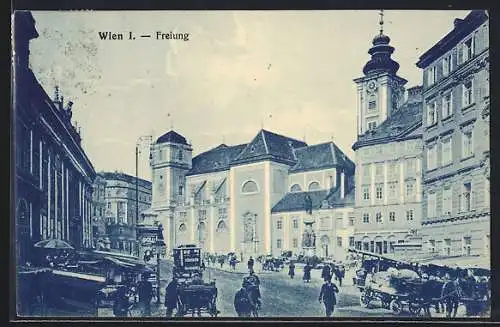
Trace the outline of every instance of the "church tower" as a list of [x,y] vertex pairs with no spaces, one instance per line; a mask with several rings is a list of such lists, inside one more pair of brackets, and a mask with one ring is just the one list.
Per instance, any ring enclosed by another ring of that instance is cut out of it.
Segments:
[[156,142],[151,147],[150,164],[152,171],[152,184],[153,188],[152,193],[152,208],[155,210],[173,209],[176,205],[184,203],[186,198],[186,186],[185,176],[192,166],[192,147],[183,136],[172,130],[158,138]]
[[404,86],[408,81],[396,75],[400,65],[390,57],[394,50],[389,44],[391,39],[383,33],[383,9],[380,12],[380,32],[372,41],[373,45],[368,52],[372,57],[366,64],[363,69],[364,76],[353,80],[357,85],[357,130],[358,136],[362,135],[378,126],[386,120],[404,101],[404,94],[405,90]]

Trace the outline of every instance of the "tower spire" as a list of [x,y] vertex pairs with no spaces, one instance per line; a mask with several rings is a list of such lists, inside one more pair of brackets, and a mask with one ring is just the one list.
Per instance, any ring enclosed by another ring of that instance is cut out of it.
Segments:
[[383,30],[384,20],[383,22],[384,11],[382,8],[379,12],[380,18],[379,22],[380,28],[380,35],[383,35]]

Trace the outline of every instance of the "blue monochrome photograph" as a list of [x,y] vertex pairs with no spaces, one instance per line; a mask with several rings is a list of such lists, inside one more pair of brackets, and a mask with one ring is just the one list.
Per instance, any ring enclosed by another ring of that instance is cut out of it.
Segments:
[[418,319],[478,319],[491,317],[489,12],[485,10],[377,10],[175,11],[15,11],[12,15],[12,144],[11,249],[15,267],[15,320],[70,318],[154,319],[159,321],[282,318],[308,319],[314,317],[330,320],[351,318]]

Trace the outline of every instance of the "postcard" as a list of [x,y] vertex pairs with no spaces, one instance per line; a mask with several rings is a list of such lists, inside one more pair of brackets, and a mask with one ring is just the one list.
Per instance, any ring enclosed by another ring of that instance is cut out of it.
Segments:
[[12,17],[12,51],[14,188],[12,220],[16,228],[11,242],[15,253],[17,319],[67,317],[116,317],[121,320],[142,317],[169,321],[197,317],[208,319],[313,318],[381,318],[389,319],[481,318],[490,317],[490,158],[489,13],[485,10],[379,10],[173,11],[15,11]]

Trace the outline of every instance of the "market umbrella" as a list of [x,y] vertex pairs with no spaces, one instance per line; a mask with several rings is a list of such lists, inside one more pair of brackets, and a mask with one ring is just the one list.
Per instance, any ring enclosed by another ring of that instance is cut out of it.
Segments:
[[34,247],[46,249],[60,249],[65,250],[74,249],[70,244],[62,240],[56,239],[47,239],[38,242],[34,244]]

